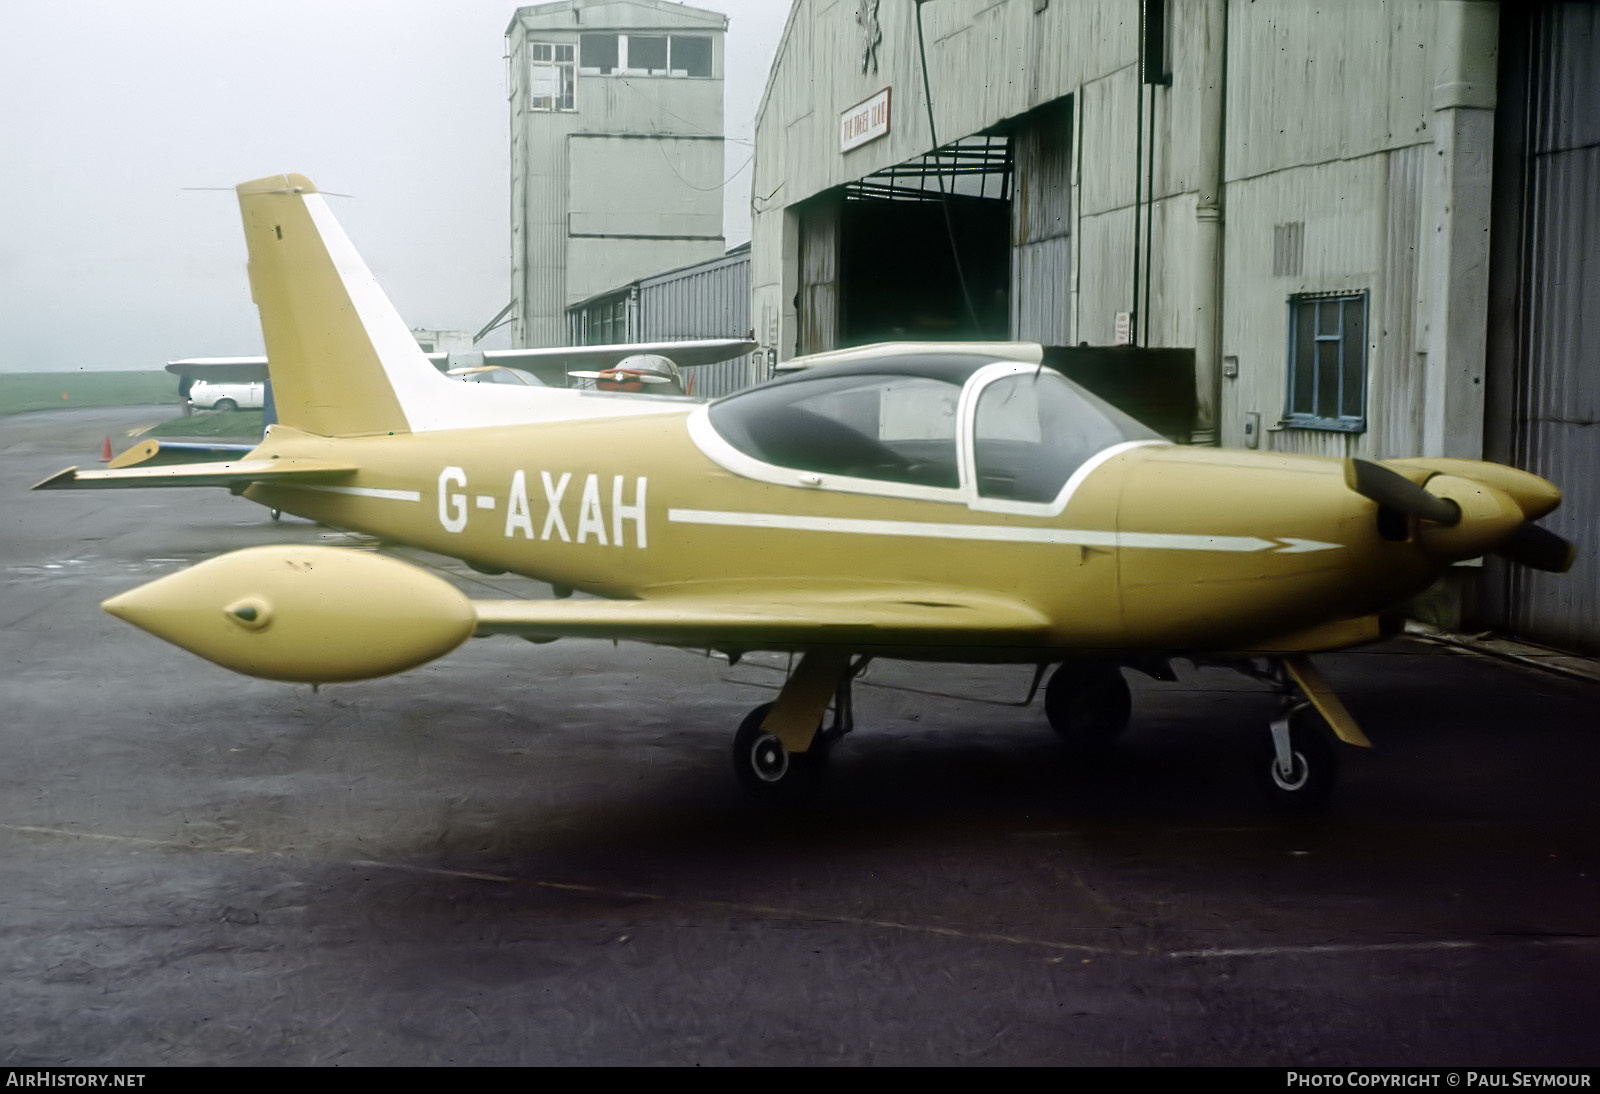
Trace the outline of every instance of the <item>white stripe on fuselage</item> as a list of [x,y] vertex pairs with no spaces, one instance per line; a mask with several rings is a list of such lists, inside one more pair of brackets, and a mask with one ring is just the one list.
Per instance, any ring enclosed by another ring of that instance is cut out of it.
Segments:
[[[1132,532],[936,522],[882,520],[680,508],[670,508],[667,515],[670,523],[858,535],[1063,545],[1102,549],[1147,549],[1244,553],[1269,551],[1294,555],[1338,548],[1343,545],[1299,538]],[[423,496],[417,491],[294,483],[272,485],[374,499],[419,502]],[[494,510],[497,502],[492,495],[475,495],[476,509]]]
[[319,485],[299,483],[275,483],[267,482],[262,484],[280,488],[285,487],[362,497],[413,502],[421,502],[421,493],[417,491],[382,489],[377,488]]
[[1103,549],[1124,548],[1235,552],[1280,551],[1284,553],[1304,553],[1337,548],[1343,545],[1288,537],[1280,538],[1194,534],[1128,532],[1012,526],[805,516],[783,514],[670,508],[667,519],[674,523],[846,534],[1069,545]]

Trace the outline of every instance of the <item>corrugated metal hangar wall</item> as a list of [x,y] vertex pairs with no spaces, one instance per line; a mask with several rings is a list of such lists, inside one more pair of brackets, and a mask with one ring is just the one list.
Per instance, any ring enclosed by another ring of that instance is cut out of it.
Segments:
[[1500,101],[1497,115],[1495,248],[1489,383],[1488,454],[1551,479],[1563,488],[1563,506],[1542,522],[1581,546],[1572,572],[1556,576],[1493,562],[1489,570],[1497,585],[1490,596],[1499,622],[1516,632],[1554,645],[1600,652],[1600,333],[1593,333],[1593,318],[1600,315],[1600,42],[1600,8],[1582,2],[1534,7],[1506,6],[1502,16]]

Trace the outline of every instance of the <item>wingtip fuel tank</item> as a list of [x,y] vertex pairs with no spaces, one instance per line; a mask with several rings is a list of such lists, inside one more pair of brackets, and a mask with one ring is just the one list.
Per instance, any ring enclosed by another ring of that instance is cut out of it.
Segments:
[[368,552],[313,546],[248,548],[212,559],[111,598],[101,605],[107,612],[225,668],[264,679],[317,684],[367,679],[406,671],[450,652],[473,633],[478,619],[469,599],[444,580],[406,564]]

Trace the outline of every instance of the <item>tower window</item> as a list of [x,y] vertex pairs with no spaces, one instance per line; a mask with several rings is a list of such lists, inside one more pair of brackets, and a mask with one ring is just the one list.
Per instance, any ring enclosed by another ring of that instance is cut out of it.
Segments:
[[532,111],[575,111],[576,60],[576,47],[572,44],[534,42],[529,44],[530,63],[529,105]]

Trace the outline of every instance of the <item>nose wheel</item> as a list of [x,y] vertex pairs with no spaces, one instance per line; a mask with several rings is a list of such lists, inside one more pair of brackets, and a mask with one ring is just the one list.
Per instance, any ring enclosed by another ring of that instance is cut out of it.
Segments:
[[1339,757],[1328,727],[1309,703],[1299,703],[1272,722],[1270,736],[1265,748],[1260,750],[1255,767],[1260,788],[1273,808],[1286,813],[1306,813],[1318,810],[1326,803],[1337,781]]

